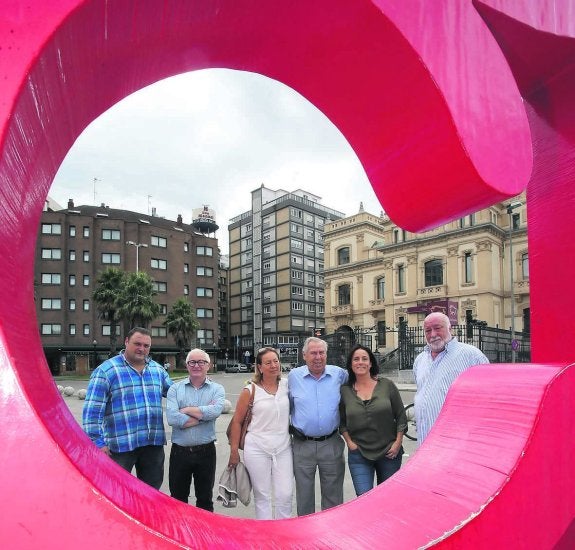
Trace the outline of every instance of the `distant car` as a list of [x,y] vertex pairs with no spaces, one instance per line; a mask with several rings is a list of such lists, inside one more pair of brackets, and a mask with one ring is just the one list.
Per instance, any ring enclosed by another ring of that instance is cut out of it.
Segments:
[[226,366],[225,371],[227,373],[231,373],[248,372],[248,367],[246,367],[246,365],[238,363],[234,363],[234,364]]

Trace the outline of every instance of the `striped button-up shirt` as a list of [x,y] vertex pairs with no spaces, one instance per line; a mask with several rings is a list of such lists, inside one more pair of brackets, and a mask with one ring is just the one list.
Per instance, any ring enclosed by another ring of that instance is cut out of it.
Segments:
[[108,446],[111,452],[127,452],[143,446],[167,444],[163,420],[162,397],[165,397],[172,382],[164,368],[150,359],[141,373],[130,366],[121,352],[120,354],[104,362],[92,373],[87,390],[85,403],[83,409],[83,429],[98,447]]
[[451,385],[459,375],[470,367],[479,364],[489,363],[487,357],[475,346],[459,342],[453,337],[446,345],[445,349],[433,359],[428,345],[415,359],[413,371],[417,389],[414,399],[418,442],[419,446],[427,436],[438,416],[444,403],[448,391]]

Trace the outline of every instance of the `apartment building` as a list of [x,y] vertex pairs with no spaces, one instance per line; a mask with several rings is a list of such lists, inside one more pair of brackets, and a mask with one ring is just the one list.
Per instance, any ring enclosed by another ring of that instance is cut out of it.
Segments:
[[[152,277],[157,294],[156,301],[161,305],[161,315],[150,323],[153,358],[163,363],[167,359],[174,366],[175,343],[163,324],[167,313],[178,298],[187,297],[193,305],[199,326],[194,344],[214,354],[218,351],[219,252],[217,239],[209,234],[218,229],[214,219],[211,225],[204,215],[198,218],[198,223],[184,224],[181,215],[174,221],[155,216],[101,206],[76,206],[71,199],[65,209],[48,208],[43,212],[37,243],[34,280],[36,311],[44,351],[52,372],[75,371],[86,372],[108,356],[109,351],[110,323],[100,318],[92,297],[99,274],[109,266],[129,271],[144,271]],[[121,348],[124,336],[118,326],[118,344]]]
[[297,360],[297,348],[304,338],[324,328],[324,257],[323,232],[325,222],[342,219],[344,214],[320,204],[320,197],[300,189],[291,192],[269,189],[263,186],[252,191],[252,208],[229,221],[229,263],[230,332],[234,358],[252,357],[259,347],[272,345],[280,349],[283,361]]
[[421,325],[425,316],[432,311],[443,311],[449,315],[453,324],[464,324],[469,321],[486,323],[490,326],[529,332],[530,327],[529,271],[527,241],[526,196],[522,195],[512,200],[500,203],[421,234],[411,233],[398,227],[383,213],[379,217],[360,210],[357,214],[325,224],[324,232],[325,270],[326,333],[342,332],[373,335],[374,349],[382,353],[397,347],[399,322],[404,321],[411,326]]

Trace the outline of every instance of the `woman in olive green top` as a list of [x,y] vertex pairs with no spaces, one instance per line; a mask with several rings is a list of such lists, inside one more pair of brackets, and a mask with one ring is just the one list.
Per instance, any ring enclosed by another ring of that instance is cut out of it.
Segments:
[[348,465],[357,497],[373,488],[375,472],[378,485],[398,471],[401,466],[403,451],[402,445],[403,435],[407,428],[407,421],[402,400],[399,391],[393,382],[386,378],[377,378],[378,368],[373,352],[365,347],[357,344],[351,351],[346,364],[349,375],[349,382],[341,387],[340,414],[340,431],[348,447]]

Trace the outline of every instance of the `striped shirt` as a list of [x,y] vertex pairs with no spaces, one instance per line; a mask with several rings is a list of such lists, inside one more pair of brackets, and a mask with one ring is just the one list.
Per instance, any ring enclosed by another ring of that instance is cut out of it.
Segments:
[[87,390],[86,398],[83,410],[83,429],[98,447],[108,446],[111,452],[127,452],[143,446],[166,444],[166,439],[163,420],[162,397],[166,395],[172,381],[163,367],[150,359],[141,373],[129,365],[122,352],[118,355],[105,361],[92,373]]
[[[172,442],[182,446],[193,446],[209,443],[216,440],[215,422],[222,412],[225,400],[225,391],[222,385],[208,379],[198,388],[194,387],[188,378],[175,383],[168,392],[166,410],[168,424],[172,427]],[[198,425],[187,428],[182,428],[191,418],[179,410],[186,407],[198,407],[202,413],[202,418]]]
[[472,366],[479,364],[487,364],[490,360],[475,346],[459,342],[453,337],[446,345],[445,349],[433,359],[428,345],[415,359],[413,371],[417,389],[414,399],[418,442],[419,446],[424,441],[440,413],[450,386],[460,374]]

